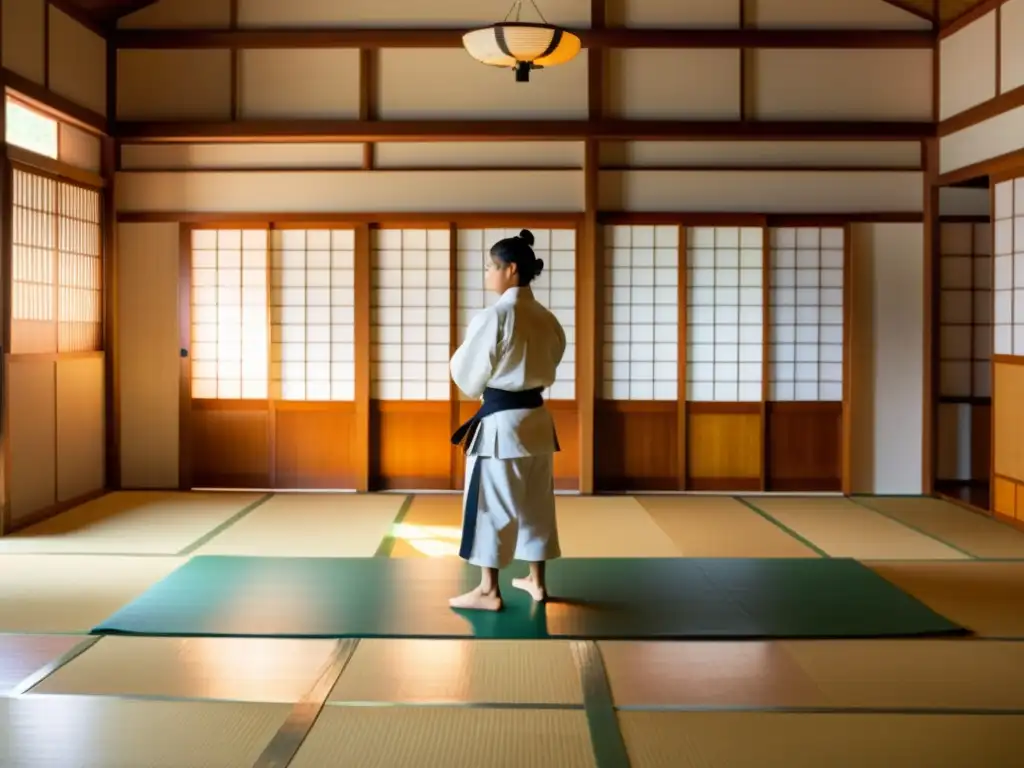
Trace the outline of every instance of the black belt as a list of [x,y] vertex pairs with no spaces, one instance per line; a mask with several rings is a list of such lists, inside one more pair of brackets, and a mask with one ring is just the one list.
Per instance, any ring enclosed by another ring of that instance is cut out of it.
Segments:
[[[488,388],[484,390],[483,403],[477,412],[456,430],[451,439],[452,445],[462,445],[464,452],[468,453],[482,421],[487,416],[510,410],[533,409],[543,407],[543,390],[539,388],[517,392]],[[463,519],[462,539],[460,549],[460,557],[466,560],[470,557],[474,541],[478,511],[480,487],[480,458],[477,458],[466,493],[466,502]],[[555,451],[559,450],[556,433],[555,438]]]

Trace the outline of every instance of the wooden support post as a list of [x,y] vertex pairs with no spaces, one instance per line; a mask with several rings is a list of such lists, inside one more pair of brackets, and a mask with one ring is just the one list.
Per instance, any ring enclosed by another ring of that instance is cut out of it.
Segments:
[[939,215],[938,156],[938,139],[928,139],[923,144],[924,181],[923,185],[924,207],[923,280],[923,329],[922,436],[922,467],[921,492],[925,495],[933,495],[936,468],[935,431],[937,416],[936,399],[938,364],[938,336],[934,331],[935,320],[938,315],[939,291],[938,271],[939,263],[938,252],[940,245]]
[[368,492],[371,487],[371,468],[373,464],[371,456],[374,446],[371,431],[371,297],[372,284],[371,275],[371,232],[369,224],[359,225],[355,231],[354,276],[354,294],[355,302],[354,325],[355,373],[355,403],[354,454],[356,467],[355,489],[359,492]]
[[[579,491],[585,495],[593,494],[595,489],[595,411],[600,373],[598,347],[600,340],[597,325],[600,285],[599,265],[601,252],[600,234],[597,219],[599,203],[600,141],[589,139],[584,142],[584,216],[577,245],[577,285],[576,396],[578,415],[580,460],[579,471]],[[604,51],[591,49],[588,53],[588,96],[589,116],[591,120],[600,119],[604,109]],[[606,20],[606,0],[591,0],[591,24],[593,29],[604,29]]]

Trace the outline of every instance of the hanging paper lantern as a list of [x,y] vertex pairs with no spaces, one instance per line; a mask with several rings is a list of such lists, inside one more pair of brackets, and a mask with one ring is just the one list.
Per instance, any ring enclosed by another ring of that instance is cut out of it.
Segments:
[[486,65],[513,68],[517,82],[528,82],[530,70],[546,68],[566,63],[576,57],[581,49],[581,42],[578,36],[566,30],[546,23],[511,22],[507,21],[467,32],[463,38],[464,47],[471,56]]

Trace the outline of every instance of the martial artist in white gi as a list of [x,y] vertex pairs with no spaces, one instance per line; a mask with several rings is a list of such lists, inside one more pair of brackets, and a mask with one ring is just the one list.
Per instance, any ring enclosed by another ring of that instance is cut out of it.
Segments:
[[532,250],[533,235],[526,229],[518,236],[500,241],[492,247],[486,265],[486,287],[500,296],[497,302],[473,318],[464,341],[449,363],[453,381],[467,396],[484,400],[479,412],[453,436],[453,443],[464,444],[467,453],[461,556],[483,572],[479,587],[450,601],[452,608],[498,610],[502,607],[497,571],[516,559],[530,563],[530,577],[513,580],[513,585],[529,593],[537,603],[546,599],[545,562],[560,556],[555,510],[553,456],[559,447],[552,417],[543,404],[542,391],[552,385],[566,348],[566,334],[555,316],[535,299],[529,285],[544,267]]

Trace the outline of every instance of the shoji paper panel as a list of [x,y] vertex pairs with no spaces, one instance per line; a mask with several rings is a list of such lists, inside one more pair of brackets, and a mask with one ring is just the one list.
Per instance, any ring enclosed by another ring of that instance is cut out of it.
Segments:
[[992,158],[1013,152],[1024,146],[1024,107],[1018,107],[940,139],[940,171],[944,173]]
[[601,162],[603,166],[662,167],[672,166],[695,167],[733,166],[738,167],[779,166],[804,167],[868,167],[887,166],[920,167],[920,142],[805,142],[725,141],[721,142],[701,141],[683,142],[661,141],[602,142]]
[[264,399],[268,397],[267,230],[195,230],[192,235],[192,399]]
[[102,348],[103,297],[102,292],[103,265],[102,260],[100,222],[101,198],[99,192],[63,182],[58,182],[57,246],[58,316],[58,350],[62,352],[94,351]]
[[582,168],[584,143],[578,142],[542,142],[538,141],[510,142],[481,141],[477,142],[382,142],[375,145],[375,167],[382,169],[421,168],[543,168],[547,167]]
[[45,7],[48,0],[2,0],[2,62],[4,67],[37,83],[43,84],[45,77]]
[[[500,212],[583,211],[583,171],[450,171],[428,172],[413,171],[329,172],[317,171],[172,173],[135,173],[118,175],[117,194],[119,211],[176,211],[312,213],[321,212],[451,212],[455,211]],[[921,183],[917,181],[914,192],[920,201]]]
[[[741,51],[728,49],[684,50],[635,49],[631,50],[612,50],[607,53],[607,108],[610,116],[631,119],[701,119],[730,120],[739,118],[741,90],[740,79]],[[669,72],[681,74],[677,76],[665,76]],[[698,77],[683,73],[701,73]]]
[[359,51],[355,49],[295,49],[273,50],[241,50],[239,61],[239,109],[242,119],[325,119],[354,120],[359,118],[360,86],[360,66]]
[[726,2],[719,0],[687,0],[683,2],[664,2],[664,0],[623,0],[608,4],[607,13],[609,25],[619,25],[637,28],[674,28],[725,29],[739,27],[739,4]]
[[[555,384],[544,394],[546,398],[556,400],[573,400],[575,396],[575,279],[576,231],[571,229],[531,229],[535,238],[534,253],[546,263],[543,272],[530,284],[535,297],[557,317],[565,332],[567,341],[566,351],[558,370]],[[473,315],[498,299],[484,292],[483,272],[490,248],[500,239],[517,235],[521,228],[504,229],[465,229],[458,232],[458,330],[458,342],[462,341]]]
[[10,144],[57,160],[60,153],[60,123],[56,120],[8,98],[5,103],[6,127],[6,141]]
[[373,398],[381,400],[429,400],[440,401],[449,399],[450,285],[450,230],[386,229],[374,232],[372,260],[372,277],[371,348]]
[[923,174],[916,171],[896,172],[816,171],[793,170],[777,171],[684,171],[633,170],[629,171],[601,171],[600,176],[601,211],[686,212],[765,213],[791,213],[803,215],[812,213],[873,212],[895,211],[902,212],[921,212]]
[[1024,355],[1024,178],[997,184],[995,190],[994,252],[995,256],[994,279],[994,353],[998,355]]
[[354,307],[354,232],[350,230],[324,230],[275,230],[270,233],[271,251],[271,327],[272,395],[275,399],[317,401],[354,400]]
[[751,91],[754,107],[752,120],[780,120],[844,119],[852,120],[930,120],[932,115],[932,55],[930,50],[803,50],[762,49],[751,52],[755,75]]
[[[491,24],[503,17],[510,3],[483,3],[478,0],[447,0],[437,3],[425,3],[420,0],[311,0],[239,0],[239,21],[242,26],[261,27],[318,27],[361,26],[402,27],[433,26],[455,28]],[[540,4],[546,18],[553,24],[588,27],[590,20],[590,0],[545,0]],[[522,14],[522,20],[539,20],[535,11],[526,2]]]
[[379,71],[379,117],[388,120],[423,119],[586,119],[588,110],[587,69],[587,50],[566,65],[534,73],[528,86],[515,82],[511,70],[480,65],[459,49],[385,49],[380,52]]
[[230,50],[137,50],[118,50],[117,95],[117,119],[122,120],[226,120],[230,118],[231,101]]
[[611,400],[674,400],[678,399],[679,271],[679,228],[675,226],[622,226],[606,226],[605,239],[603,398]]
[[96,135],[65,123],[61,123],[58,128],[59,132],[59,159],[68,164],[98,173],[101,168],[101,142]]
[[107,45],[105,39],[52,6],[49,15],[49,86],[52,91],[102,115],[106,115],[107,105]]
[[770,399],[774,401],[842,401],[844,242],[844,231],[840,228],[797,227],[771,230],[771,302]]
[[763,229],[758,227],[695,227],[687,229],[687,355],[688,401],[752,402],[762,400],[763,326]]
[[994,52],[996,44],[996,13],[992,11],[951,35],[940,40],[939,48],[940,56],[940,95],[939,118],[944,119],[976,105],[996,95],[996,71],[997,63],[995,55],[978,55],[982,51]]
[[754,0],[746,18],[759,28],[798,29],[930,29],[930,22],[881,0],[800,0]]
[[992,321],[993,302],[992,289],[991,226],[987,224],[963,223],[942,223],[941,231],[940,292],[940,396],[955,397],[989,397],[991,393],[990,364],[993,332]]
[[99,193],[93,189],[88,189],[64,182],[57,182],[57,318],[58,324],[57,349],[62,352],[79,352],[100,349],[102,345],[103,319],[103,265],[99,226]]
[[359,143],[321,143],[279,144],[221,143],[199,144],[174,143],[170,144],[121,145],[121,162],[123,170],[182,169],[277,169],[296,168],[325,169],[338,168],[361,169],[363,160],[363,145]]
[[25,171],[15,170],[13,203],[12,344],[14,353],[91,351],[100,349],[102,330],[102,263],[100,247],[100,196],[98,192]]
[[16,169],[13,171],[12,256],[12,303],[11,307],[12,329],[11,351],[15,354],[57,352],[55,291],[57,279],[54,251],[56,243],[57,191],[58,182],[46,177]]
[[1000,62],[1000,91],[1004,93],[1024,84],[1024,0],[1009,0],[1000,7]]

